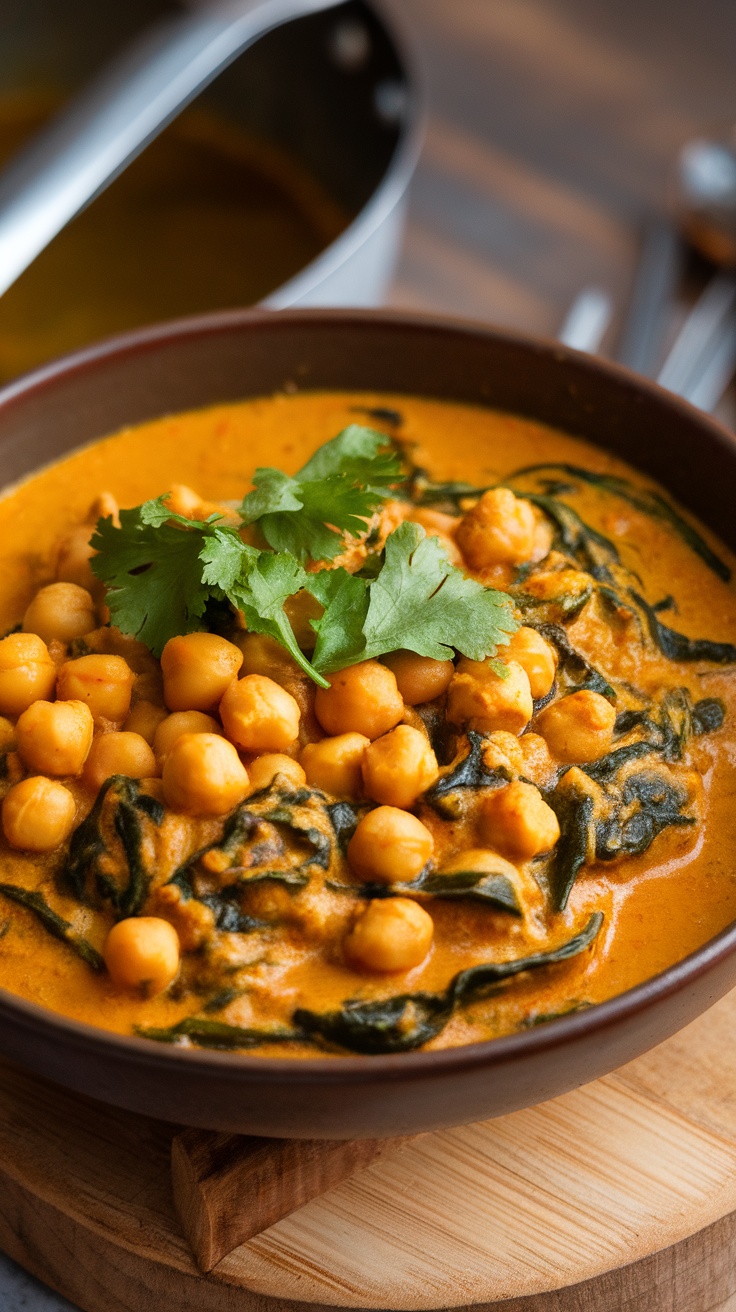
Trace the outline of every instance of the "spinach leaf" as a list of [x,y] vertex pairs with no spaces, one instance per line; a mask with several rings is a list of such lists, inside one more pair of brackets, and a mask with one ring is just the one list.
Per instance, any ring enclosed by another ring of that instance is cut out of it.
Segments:
[[552,906],[555,911],[565,910],[574,883],[587,858],[592,836],[591,831],[594,809],[594,797],[578,785],[572,786],[568,783],[565,787],[559,785],[547,800],[557,816],[560,827],[560,837],[555,848],[548,870],[549,889]]
[[721,728],[725,719],[725,706],[719,698],[706,698],[700,700],[693,706],[692,713],[693,732],[697,735],[714,732]]
[[633,487],[629,480],[619,476],[591,471],[571,464],[554,462],[528,466],[517,471],[510,477],[517,478],[550,470],[558,470],[571,477],[617,496],[644,513],[668,522],[691,549],[724,581],[730,581],[731,570],[712,550],[693,526],[685,520],[673,506],[657,491]]
[[236,987],[229,987],[222,990],[213,996],[204,1004],[203,1009],[205,1013],[210,1014],[216,1013],[223,1010],[233,1001],[243,995],[243,990]]
[[[178,887],[185,901],[195,897],[210,908],[214,914],[216,927],[224,932],[247,933],[266,926],[266,922],[249,915],[240,908],[241,895],[250,887],[263,882],[279,883],[294,893],[309,884],[311,866],[328,869],[332,859],[333,845],[329,836],[312,824],[299,818],[296,810],[314,797],[325,803],[323,795],[313,790],[305,789],[289,792],[269,786],[240,804],[226,819],[221,836],[197,850],[176,869],[168,882]],[[273,868],[269,863],[273,856],[264,852],[262,864],[252,861],[244,865],[244,852],[249,840],[263,820],[290,830],[295,837],[310,848],[306,858],[297,865],[283,869]],[[220,852],[232,862],[221,875],[242,876],[221,889],[198,896],[194,891],[196,869],[203,856],[212,851]]]
[[74,932],[72,925],[51,908],[41,893],[28,890],[12,884],[0,883],[0,894],[24,907],[35,915],[43,927],[55,938],[66,944],[88,965],[95,971],[102,971],[104,964],[102,957],[86,938]]
[[689,737],[715,731],[722,726],[725,716],[725,707],[719,698],[706,698],[693,705],[688,689],[681,687],[668,690],[656,710],[628,710],[618,716],[615,723],[615,733],[618,738],[640,727],[646,735],[642,741],[621,749],[591,766],[583,767],[591,777],[600,778],[614,773],[619,764],[638,755],[647,755],[645,747],[661,756],[668,763],[680,761]]
[[353,806],[343,800],[326,805],[326,810],[332,826],[339,849],[344,855],[348,844],[357,826],[359,817]]
[[217,929],[223,932],[245,934],[267,927],[266,921],[253,917],[242,911],[237,900],[240,890],[229,888],[217,893],[211,893],[203,894],[198,900],[212,911]]
[[622,767],[630,761],[638,759],[651,754],[657,750],[656,746],[648,741],[640,741],[615,749],[610,753],[596,761],[580,765],[580,769],[591,778],[601,783],[614,777]]
[[736,664],[736,646],[725,642],[716,642],[706,639],[692,639],[662,624],[653,608],[634,589],[629,589],[629,595],[644,614],[652,640],[667,659],[679,662],[689,662],[702,661],[725,665]]
[[425,870],[415,881],[387,884],[346,885],[327,881],[332,891],[370,899],[426,895],[442,899],[464,899],[477,902],[516,916],[521,916],[523,912],[515,886],[507,875],[500,872],[478,871],[471,869],[446,873]]
[[324,1014],[301,1008],[294,1012],[293,1023],[307,1035],[315,1036],[345,1049],[367,1055],[404,1052],[418,1048],[439,1034],[458,1007],[489,997],[508,981],[520,975],[571,959],[593,944],[603,922],[603,913],[595,912],[583,930],[556,948],[506,962],[489,962],[464,970],[454,977],[445,991],[438,994],[419,992],[370,1002],[348,1001],[338,1010]]
[[282,1028],[264,1029],[237,1026],[203,1017],[189,1017],[167,1028],[154,1028],[136,1027],[136,1034],[141,1037],[164,1043],[176,1044],[184,1039],[199,1047],[224,1050],[245,1049],[267,1043],[279,1043],[297,1040],[301,1037],[299,1033]]
[[453,769],[441,777],[424,795],[424,799],[440,815],[451,818],[455,815],[455,810],[452,799],[454,794],[463,789],[476,789],[485,787],[498,788],[509,782],[510,777],[505,771],[489,769],[484,763],[483,752],[486,742],[484,736],[473,730],[469,730],[467,735],[470,746],[469,751]]
[[587,1009],[594,1004],[585,1000],[581,1000],[561,1009],[544,1013],[534,1013],[524,1018],[519,1028],[525,1029],[534,1028],[543,1024]]
[[558,673],[564,673],[573,685],[576,691],[584,689],[594,691],[612,701],[616,700],[616,692],[604,675],[573,647],[566,632],[561,626],[552,624],[531,625],[548,641],[557,649],[559,660]]
[[[138,781],[116,774],[104,783],[89,814],[72,836],[68,858],[63,874],[82,903],[92,904],[96,897],[109,902],[121,916],[133,916],[139,913],[147,897],[151,877],[145,867],[142,851],[141,814],[158,826],[164,817],[164,808],[156,800],[142,793]],[[121,885],[101,868],[101,859],[109,855],[110,849],[103,831],[105,805],[112,808],[112,825],[121,844],[127,868],[127,881]]]
[[659,773],[643,773],[629,776],[623,785],[620,811],[596,825],[596,857],[600,860],[611,860],[623,855],[629,856],[644,853],[657,836],[667,828],[673,826],[690,826],[696,823],[695,818],[681,815],[682,806],[686,803],[686,796]]
[[377,422],[387,424],[393,427],[400,427],[403,422],[403,416],[400,411],[392,408],[381,406],[370,407],[360,406],[352,406],[350,410],[354,413],[362,413]]
[[523,915],[516,888],[508,876],[502,873],[493,873],[470,870],[429,874],[412,883],[395,886],[397,894],[408,894],[419,892],[443,899],[465,899],[479,902],[516,916]]
[[512,490],[516,496],[530,501],[540,509],[552,522],[555,527],[555,547],[571,557],[598,582],[612,583],[614,579],[609,566],[620,563],[620,556],[614,543],[589,525],[568,505],[557,498],[547,495],[523,492],[512,486]]

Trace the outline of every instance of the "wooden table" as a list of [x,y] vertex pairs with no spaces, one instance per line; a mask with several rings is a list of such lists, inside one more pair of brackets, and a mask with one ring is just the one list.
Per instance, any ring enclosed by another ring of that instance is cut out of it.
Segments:
[[[597,283],[613,295],[619,314],[626,304],[643,219],[663,206],[669,170],[680,144],[713,124],[736,119],[736,3],[728,0],[540,0],[392,0],[412,22],[423,49],[430,85],[430,121],[426,144],[413,189],[406,244],[391,299],[393,304],[469,316],[547,335],[554,334],[574,297],[586,284]],[[736,406],[733,393],[720,415],[736,426]]]

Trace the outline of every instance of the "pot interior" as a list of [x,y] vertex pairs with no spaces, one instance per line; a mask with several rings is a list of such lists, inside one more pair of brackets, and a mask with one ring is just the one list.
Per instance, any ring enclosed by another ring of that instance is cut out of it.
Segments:
[[[177,118],[110,187],[64,229],[0,300],[0,384],[60,354],[142,323],[261,301],[308,266],[352,223],[385,177],[410,117],[411,90],[403,60],[390,33],[367,2],[352,0],[335,13],[316,14],[275,30],[247,51]],[[70,0],[61,7],[52,0],[8,0],[3,9],[0,49],[0,169],[96,72],[146,29],[183,11],[164,0],[103,7],[86,0]]]

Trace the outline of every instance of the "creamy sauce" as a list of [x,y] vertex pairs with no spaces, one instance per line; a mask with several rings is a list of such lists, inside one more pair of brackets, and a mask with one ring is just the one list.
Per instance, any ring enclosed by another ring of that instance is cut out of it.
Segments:
[[[295,472],[317,446],[352,422],[367,422],[359,407],[392,406],[402,414],[400,435],[417,463],[439,482],[461,480],[482,488],[525,466],[559,461],[597,472],[624,475],[641,488],[653,485],[607,453],[533,421],[481,409],[402,396],[318,393],[268,398],[160,419],[109,437],[48,468],[11,492],[0,504],[0,630],[16,626],[36,588],[53,577],[50,563],[58,537],[82,521],[92,500],[104,489],[126,507],[167,491],[173,482],[188,484],[212,501],[240,500],[256,466],[267,464]],[[654,692],[666,686],[688,688],[693,701],[718,697],[726,707],[723,728],[689,740],[681,768],[704,782],[695,799],[696,825],[666,829],[642,855],[585,866],[563,912],[549,916],[545,942],[560,943],[576,931],[596,909],[605,913],[604,926],[591,952],[508,985],[500,995],[457,1011],[431,1046],[446,1046],[510,1031],[554,1013],[608,998],[649,978],[695,950],[736,917],[734,762],[736,758],[736,667],[705,662],[674,663],[631,636],[615,641],[587,605],[566,627],[573,645],[608,675]],[[217,1017],[235,1025],[249,1025],[255,1013],[285,1024],[296,1006],[330,1010],[350,998],[444,989],[455,972],[492,957],[499,942],[502,956],[540,948],[539,935],[498,930],[498,917],[482,906],[433,902],[434,947],[424,963],[402,976],[377,981],[349,969],[332,943],[276,961],[250,994],[231,1002]],[[175,987],[151,999],[120,993],[104,972],[96,973],[43,930],[30,912],[0,897],[0,983],[12,992],[65,1014],[125,1034],[137,1027],[166,1027],[201,1011],[202,995]],[[590,485],[563,496],[586,522],[617,542],[623,564],[641,578],[641,591],[651,604],[674,592],[676,610],[662,614],[662,622],[689,636],[725,642],[736,640],[736,592],[695,555],[669,525]],[[13,852],[4,844],[0,849],[2,878],[32,889],[43,885],[59,860]],[[110,922],[59,893],[54,906],[98,947]],[[426,814],[440,846],[458,840],[452,826]],[[704,528],[703,537],[731,567],[734,557]],[[307,1045],[272,1049],[284,1055],[314,1056]],[[214,821],[200,822],[199,837],[215,831]]]

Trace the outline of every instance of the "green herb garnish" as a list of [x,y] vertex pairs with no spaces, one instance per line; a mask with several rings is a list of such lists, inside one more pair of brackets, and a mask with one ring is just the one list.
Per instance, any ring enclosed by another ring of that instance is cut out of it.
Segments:
[[323,617],[314,623],[318,636],[313,663],[326,673],[404,648],[438,660],[452,659],[455,649],[478,661],[506,642],[517,627],[507,595],[479,584],[452,565],[442,544],[417,525],[406,521],[387,538],[383,565],[375,579],[362,579],[343,570],[323,571],[310,577],[306,588],[326,607]]
[[[171,513],[163,496],[121,513],[119,529],[111,519],[100,520],[92,540],[94,573],[105,583],[112,622],[124,632],[141,639],[158,657],[171,637],[204,628],[209,603],[228,603],[243,614],[248,630],[275,638],[314,681],[326,688],[326,673],[403,648],[437,659],[451,659],[456,651],[477,660],[493,655],[517,627],[508,597],[473,580],[452,565],[443,546],[416,524],[404,523],[389,536],[371,577],[350,574],[342,568],[307,573],[299,561],[334,558],[346,544],[346,536],[366,531],[366,520],[391,493],[389,483],[401,473],[397,458],[382,435],[353,425],[318,451],[293,480],[275,470],[257,470],[255,491],[245,498],[241,511],[245,523],[256,522],[273,549],[260,550],[243,542],[238,529],[213,517],[203,522]],[[322,617],[312,622],[318,637],[311,663],[298,646],[284,603],[305,589],[325,608]]]
[[368,521],[383,502],[393,495],[391,485],[401,478],[403,465],[384,434],[358,425],[351,425],[331,441],[323,445],[297,474],[291,477],[274,468],[258,468],[253,478],[254,490],[244,498],[240,511],[244,524],[257,523],[267,542],[275,551],[288,553],[303,563],[309,560],[332,560],[345,549],[345,534],[357,536],[365,532]]

